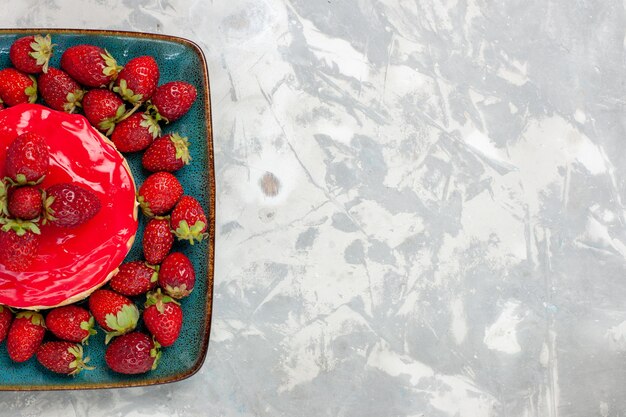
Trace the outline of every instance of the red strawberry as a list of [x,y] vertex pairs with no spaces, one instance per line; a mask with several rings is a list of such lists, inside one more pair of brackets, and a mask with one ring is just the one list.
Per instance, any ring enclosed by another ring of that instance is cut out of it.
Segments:
[[194,86],[188,83],[180,81],[174,81],[162,85],[157,88],[152,97],[151,102],[157,114],[157,120],[164,119],[169,123],[178,119],[184,115],[192,106],[197,96],[197,92]]
[[94,327],[94,320],[89,311],[81,307],[74,305],[68,305],[53,309],[48,313],[45,320],[46,326],[54,335],[60,339],[71,342],[87,344],[90,336],[96,334]]
[[25,311],[17,314],[9,330],[7,338],[7,351],[10,358],[15,362],[24,362],[31,358],[36,352],[43,340],[45,333],[45,328],[43,316],[38,313],[30,311]]
[[53,52],[53,45],[51,41],[50,35],[43,36],[39,35],[34,36],[28,36],[17,39],[11,46],[9,54],[10,60],[14,67],[23,72],[31,74],[35,74],[48,71],[48,64]]
[[186,297],[192,292],[195,284],[195,271],[193,265],[187,256],[179,252],[173,252],[164,259],[159,270],[158,285],[169,295],[174,298],[178,299]]
[[89,361],[89,357],[83,358],[83,348],[80,344],[64,341],[53,341],[42,344],[37,350],[36,357],[39,363],[47,369],[53,372],[68,375],[76,375],[83,370],[91,370],[95,368],[86,365]]
[[13,319],[13,314],[9,307],[0,305],[0,342],[2,342],[7,336],[11,323]]
[[105,360],[107,364],[113,371],[124,374],[138,374],[147,372],[156,369],[161,353],[159,344],[154,342],[152,338],[145,334],[140,332],[134,332],[117,337],[107,348],[105,355]]
[[107,86],[114,80],[121,69],[117,64],[116,60],[104,49],[93,45],[77,45],[68,48],[62,55],[60,64],[62,69],[66,71],[70,76],[84,86],[93,87],[100,87]]
[[158,277],[158,268],[139,261],[132,262],[124,263],[119,267],[117,274],[113,276],[110,282],[111,288],[122,295],[129,296],[136,296],[145,293],[153,288],[156,284]]
[[141,186],[138,192],[138,201],[144,214],[148,216],[163,215],[169,212],[176,204],[183,194],[183,190],[182,186],[175,176],[167,172],[157,172],[148,177]]
[[17,184],[36,183],[41,181],[46,174],[49,166],[49,149],[44,138],[40,135],[33,132],[27,132],[18,136],[9,146],[6,153],[5,168],[6,174],[10,180]]
[[171,172],[178,170],[191,161],[188,149],[189,142],[187,138],[174,133],[157,139],[148,147],[142,158],[142,164],[145,169],[152,172],[164,171]]
[[81,102],[84,95],[84,91],[77,82],[70,77],[67,73],[59,69],[51,67],[47,72],[39,76],[38,83],[38,90],[41,96],[48,106],[59,111],[64,111],[68,113],[74,113],[78,107],[82,106]]
[[107,333],[104,343],[108,343],[112,338],[129,332],[135,329],[139,318],[139,312],[137,308],[131,300],[121,295],[109,290],[99,289],[92,293],[88,300],[89,308],[96,321]]
[[37,98],[37,83],[34,77],[23,73],[13,68],[6,68],[0,71],[0,98],[6,106],[12,106],[23,103],[34,103]]
[[143,317],[146,327],[158,343],[163,347],[171,346],[177,339],[181,331],[183,318],[183,313],[179,303],[174,300],[170,297],[162,294],[159,288],[157,291],[148,294]]
[[140,56],[130,60],[119,74],[116,81],[114,91],[121,95],[123,98],[133,104],[137,104],[147,101],[153,94],[157,86],[159,78],[159,68],[154,58],[150,56]]
[[36,186],[23,186],[10,190],[8,202],[8,210],[11,216],[18,219],[27,220],[32,220],[40,216],[42,211],[42,193]]
[[[18,224],[11,222],[5,224],[0,232],[0,263],[9,271],[19,272],[27,270],[35,259],[37,255],[40,240],[39,229],[33,222],[28,224],[36,229],[37,233],[22,227],[27,227],[24,223]],[[18,231],[11,228],[14,224]]]
[[145,227],[142,241],[144,256],[147,262],[154,265],[161,263],[168,254],[172,247],[174,240],[173,234],[170,229],[169,222],[167,219],[159,218],[157,217],[150,220]]
[[81,187],[72,183],[57,183],[47,188],[45,192],[44,209],[44,223],[50,222],[60,227],[76,227],[86,222],[95,216],[99,212],[101,205],[99,198],[93,191]]
[[171,214],[170,222],[172,230],[179,240],[187,240],[193,245],[196,241],[200,242],[207,237],[207,218],[199,202],[194,198],[190,196],[183,196],[176,205]]
[[89,122],[99,130],[109,136],[113,131],[117,122],[120,122],[126,111],[125,105],[119,96],[107,89],[95,89],[87,92],[83,99],[82,104],[85,115]]
[[135,113],[116,124],[112,134],[111,139],[119,152],[134,152],[146,149],[160,133],[160,128],[157,122],[147,113]]

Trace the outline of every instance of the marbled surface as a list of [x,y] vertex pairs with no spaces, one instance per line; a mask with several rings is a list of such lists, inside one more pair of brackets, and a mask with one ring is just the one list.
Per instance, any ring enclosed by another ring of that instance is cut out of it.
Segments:
[[0,393],[1,416],[166,416],[441,417],[622,416],[626,414],[626,187],[625,55],[626,14],[621,0],[515,0],[494,2],[481,0],[73,0],[3,2],[0,27],[83,27],[137,30],[183,36],[199,42],[208,56],[212,86],[218,190],[216,283],[213,329],[208,357],[200,373],[183,382],[158,387],[90,392]]

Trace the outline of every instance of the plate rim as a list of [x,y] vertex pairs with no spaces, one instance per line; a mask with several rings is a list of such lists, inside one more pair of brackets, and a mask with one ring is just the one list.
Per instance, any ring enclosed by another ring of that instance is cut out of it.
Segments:
[[180,44],[189,48],[196,54],[201,63],[204,102],[207,154],[207,189],[209,198],[207,218],[209,223],[207,228],[208,232],[207,281],[205,329],[200,352],[194,364],[186,370],[167,377],[120,381],[112,383],[108,382],[98,383],[81,383],[73,385],[58,384],[44,385],[0,385],[0,391],[40,391],[83,390],[136,387],[157,385],[175,382],[189,378],[200,370],[206,358],[208,350],[212,320],[214,281],[215,246],[215,198],[216,192],[214,162],[214,152],[209,73],[206,57],[201,47],[192,40],[178,36],[155,33],[119,30],[97,29],[41,28],[0,28],[0,35],[31,34],[83,35],[116,36],[166,41]]

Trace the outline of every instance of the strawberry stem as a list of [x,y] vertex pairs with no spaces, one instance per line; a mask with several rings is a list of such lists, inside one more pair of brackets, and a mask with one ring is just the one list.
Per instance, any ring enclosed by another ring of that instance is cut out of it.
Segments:
[[138,110],[142,103],[140,102],[136,104],[135,105],[132,109],[127,112],[122,116],[120,118],[116,119],[116,123],[120,123],[121,121],[125,120],[133,114]]

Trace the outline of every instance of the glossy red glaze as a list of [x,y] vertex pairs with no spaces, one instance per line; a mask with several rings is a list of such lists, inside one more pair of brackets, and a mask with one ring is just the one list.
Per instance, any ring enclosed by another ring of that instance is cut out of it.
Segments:
[[101,209],[95,217],[77,228],[67,229],[49,225],[42,226],[42,241],[37,258],[28,270],[18,273],[6,270],[0,263],[0,304],[21,308],[43,308],[56,306],[80,295],[87,296],[89,292],[104,283],[111,272],[121,264],[130,248],[138,226],[135,205],[135,185],[122,156],[88,122],[83,116],[63,113],[39,105],[23,104],[0,111],[0,176],[5,177],[4,164],[7,147],[15,137],[27,131],[33,131],[46,137],[51,153],[49,172],[41,186],[45,188],[57,182],[74,182],[95,192],[101,200]]

